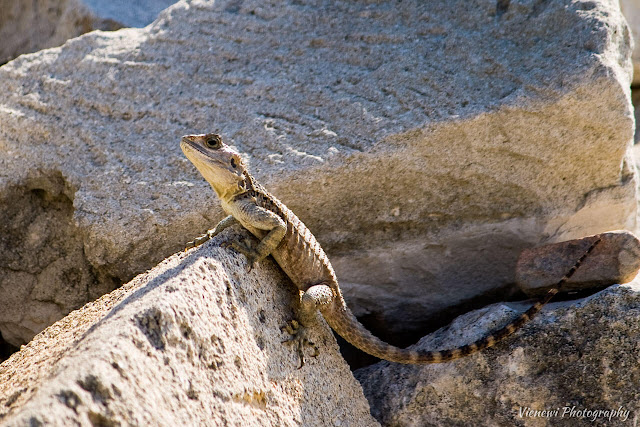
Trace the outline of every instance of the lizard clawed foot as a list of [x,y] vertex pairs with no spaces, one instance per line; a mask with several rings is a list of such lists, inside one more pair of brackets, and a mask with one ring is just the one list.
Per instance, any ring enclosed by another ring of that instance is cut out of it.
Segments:
[[234,250],[244,255],[247,259],[248,264],[248,268],[247,272],[250,272],[255,264],[258,262],[259,256],[256,250],[252,248],[249,239],[245,239],[243,243],[235,241],[229,242],[224,242],[226,243],[224,247],[230,247]]
[[314,351],[310,356],[316,358],[319,354],[319,350],[316,344],[307,338],[307,329],[296,320],[293,320],[280,329],[292,336],[288,339],[281,342],[286,345],[295,346],[300,362],[299,370],[304,366],[305,362],[304,347],[307,346],[312,347]]
[[188,242],[185,246],[184,252],[195,247],[202,245],[213,237],[211,233],[209,232],[205,234],[198,237],[192,241]]

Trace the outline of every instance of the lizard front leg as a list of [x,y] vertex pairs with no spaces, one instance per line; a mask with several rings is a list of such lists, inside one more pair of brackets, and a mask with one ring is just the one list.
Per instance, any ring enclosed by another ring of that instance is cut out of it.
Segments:
[[256,264],[271,254],[272,251],[279,245],[286,233],[287,229],[286,223],[275,213],[266,209],[256,205],[254,201],[248,200],[242,200],[233,204],[234,211],[233,214],[244,227],[250,230],[255,229],[267,231],[267,234],[263,237],[255,248],[249,247],[249,245],[238,242],[231,242],[229,246],[246,256],[249,264],[249,271]]
[[298,320],[293,320],[282,329],[292,337],[282,342],[288,345],[294,345],[298,354],[300,362],[299,369],[303,367],[305,362],[304,351],[305,346],[313,347],[314,351],[310,357],[316,357],[319,353],[317,346],[308,337],[308,328],[318,320],[318,312],[323,310],[331,305],[335,296],[332,288],[324,283],[313,286],[303,293],[300,302],[300,307],[297,314]]
[[185,250],[187,250],[201,245],[209,240],[214,237],[225,229],[238,223],[237,219],[230,215],[223,219],[217,224],[215,228],[207,231],[204,235],[200,236],[186,244]]

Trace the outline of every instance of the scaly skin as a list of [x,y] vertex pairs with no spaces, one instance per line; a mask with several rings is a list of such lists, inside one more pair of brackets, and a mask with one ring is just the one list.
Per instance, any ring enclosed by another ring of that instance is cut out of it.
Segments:
[[245,243],[233,242],[229,245],[246,255],[250,266],[271,255],[302,293],[298,319],[284,329],[294,336],[288,342],[296,345],[302,366],[304,362],[303,346],[308,345],[315,347],[306,337],[305,329],[316,322],[318,310],[331,327],[346,340],[361,350],[381,359],[400,363],[415,364],[438,363],[454,360],[492,346],[513,333],[534,316],[558,291],[561,286],[572,276],[583,261],[599,242],[595,242],[548,294],[510,324],[473,343],[449,350],[431,351],[417,351],[398,348],[382,341],[370,333],[355,317],[346,305],[340,290],[336,276],[328,258],[312,233],[286,206],[268,192],[250,175],[239,154],[222,142],[220,136],[213,134],[183,136],[181,146],[184,153],[212,186],[228,216],[205,235],[190,243],[191,247],[201,244],[231,225],[240,224],[261,241],[254,249]]

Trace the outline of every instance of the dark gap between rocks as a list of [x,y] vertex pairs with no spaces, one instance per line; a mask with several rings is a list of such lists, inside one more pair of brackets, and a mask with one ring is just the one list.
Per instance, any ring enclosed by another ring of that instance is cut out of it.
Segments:
[[636,122],[635,134],[634,135],[634,143],[637,144],[640,139],[640,126],[637,125],[640,121],[640,86],[631,86],[631,96],[632,102],[634,106],[634,114]]
[[59,171],[38,172],[22,185],[6,191],[0,201],[0,298],[0,328],[5,358],[38,333],[73,310],[81,307],[86,303],[118,287],[121,283],[91,266],[85,256],[82,232],[75,224],[73,218],[73,197],[75,190],[71,188]]
[[[513,285],[509,285],[500,289],[477,296],[453,307],[448,308],[442,312],[427,318],[419,323],[420,327],[409,328],[400,333],[389,333],[390,329],[380,317],[374,314],[359,317],[358,320],[375,335],[384,341],[401,348],[405,348],[416,343],[425,336],[449,324],[458,317],[469,312],[483,308],[494,303],[507,302],[520,302],[533,304],[536,300],[530,299]],[[365,353],[350,344],[338,335],[334,333],[337,339],[342,354],[352,371],[377,363],[381,360]],[[568,301],[584,298],[600,291],[605,288],[590,289],[578,292],[563,293],[557,294],[551,302]],[[444,350],[439,348],[434,348],[430,350]],[[493,331],[486,331],[487,335]]]
[[15,352],[19,350],[19,347],[13,346],[3,339],[1,332],[0,335],[0,363],[7,359]]

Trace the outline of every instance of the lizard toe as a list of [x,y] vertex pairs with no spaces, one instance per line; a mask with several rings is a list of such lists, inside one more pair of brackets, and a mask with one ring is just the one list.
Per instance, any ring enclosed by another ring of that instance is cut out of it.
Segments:
[[305,358],[304,347],[311,347],[314,351],[309,355],[314,358],[318,356],[320,352],[316,344],[308,338],[308,333],[306,328],[301,325],[297,320],[293,320],[280,329],[291,336],[287,339],[282,341],[282,343],[288,346],[294,346],[300,361],[299,369],[303,367],[305,363]]
[[312,341],[306,339],[305,344],[306,345],[312,348],[313,348],[313,352],[310,356],[314,358],[316,358],[320,353],[318,346]]
[[247,245],[236,241],[231,241],[233,242],[229,242],[229,246],[234,250],[239,253],[244,254],[247,259],[250,265],[251,266],[257,262],[259,255],[254,249]]
[[208,241],[211,237],[207,234],[200,236],[191,241],[188,242],[185,246],[185,251],[201,245]]

